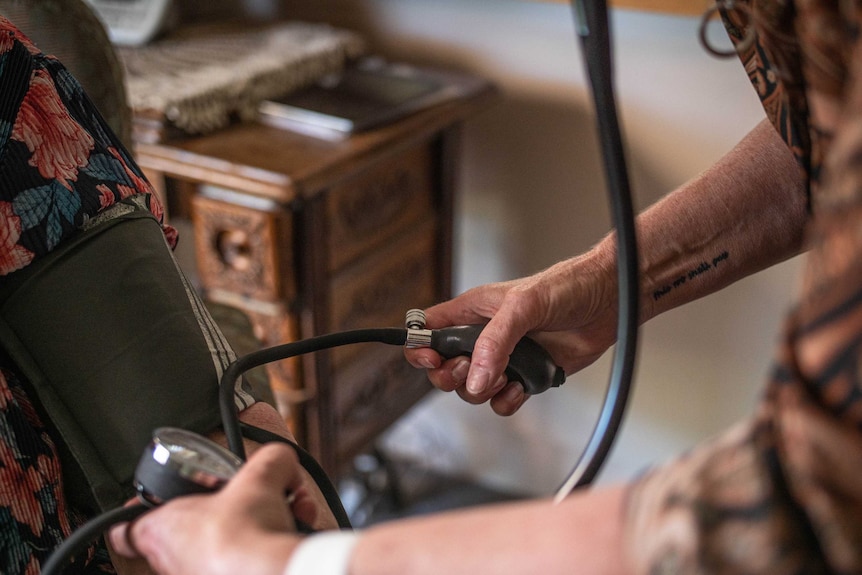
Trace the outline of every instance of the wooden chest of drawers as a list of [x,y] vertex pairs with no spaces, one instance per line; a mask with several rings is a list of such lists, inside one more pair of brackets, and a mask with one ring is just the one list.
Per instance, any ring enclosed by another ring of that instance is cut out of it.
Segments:
[[[492,88],[478,83],[475,92],[381,128],[340,141],[320,140],[272,127],[251,123],[237,125],[210,135],[135,146],[139,163],[166,198],[170,218],[191,218],[200,285],[209,299],[243,309],[251,319],[257,336],[266,346],[356,327],[402,327],[407,308],[427,306],[450,296],[452,257],[452,215],[461,123],[488,103]],[[371,441],[431,389],[423,373],[404,362],[402,349],[378,344],[361,344],[286,360],[267,367],[276,405],[299,439],[333,476],[338,474]]]

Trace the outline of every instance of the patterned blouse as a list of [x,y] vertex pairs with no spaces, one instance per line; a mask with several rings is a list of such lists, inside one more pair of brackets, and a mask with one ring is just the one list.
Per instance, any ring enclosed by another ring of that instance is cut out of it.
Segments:
[[858,3],[835,0],[737,0],[724,16],[731,36],[738,43],[752,28],[757,41],[739,54],[773,124],[793,151],[809,181],[811,217],[807,230],[808,253],[800,299],[787,318],[782,342],[760,407],[751,419],[670,464],[648,473],[633,486],[627,510],[628,545],[640,573],[728,573],[775,574],[862,573],[862,314],[862,36],[862,10]]
[[[7,20],[0,15],[0,276],[11,274],[44,255],[71,236],[91,218],[118,202],[136,199],[135,205],[145,205],[162,222],[162,207],[138,167],[83,92],[79,84],[57,60],[43,54]],[[56,447],[23,387],[22,376],[0,348],[0,573],[7,575],[37,575],[44,560],[57,545],[85,520],[65,503]],[[66,573],[114,573],[105,549],[101,545],[93,547],[67,568]],[[172,227],[162,226],[169,243],[174,246],[177,237]]]

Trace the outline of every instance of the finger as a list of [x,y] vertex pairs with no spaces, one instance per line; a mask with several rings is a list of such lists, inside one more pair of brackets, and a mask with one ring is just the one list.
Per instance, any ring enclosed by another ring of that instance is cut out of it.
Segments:
[[119,554],[128,558],[134,558],[141,557],[131,538],[130,523],[122,523],[116,525],[110,529],[108,536],[111,547]]
[[471,366],[465,386],[470,394],[478,397],[487,395],[488,391],[503,373],[508,364],[509,358],[517,343],[536,323],[530,310],[535,307],[533,302],[517,289],[513,289],[508,292],[504,302],[482,331],[476,341],[471,359]]
[[319,503],[311,494],[306,487],[301,487],[292,492],[289,498],[289,503],[290,511],[296,520],[310,527],[314,530],[319,530],[326,527],[325,518],[321,516],[321,507]]
[[475,397],[490,398],[498,389],[492,389],[506,369],[512,351],[517,341],[523,334],[515,332],[508,328],[506,319],[496,321],[499,315],[494,317],[483,330],[475,342],[470,362],[470,367],[465,384],[466,392]]
[[431,307],[426,310],[426,327],[429,329],[435,329],[457,325],[463,325],[483,323],[487,322],[487,316],[484,317],[472,310],[466,302],[468,298],[468,293],[453,299]]
[[504,374],[499,377],[494,384],[490,386],[482,394],[474,394],[470,393],[466,386],[462,386],[456,389],[456,391],[461,398],[465,401],[472,404],[479,404],[484,403],[491,399],[494,395],[502,390],[508,384],[508,377]]
[[438,353],[429,348],[423,348],[409,349],[405,348],[405,357],[410,364],[417,368],[424,369],[437,369],[442,365],[443,359]]
[[434,386],[439,389],[446,392],[450,392],[464,386],[471,362],[465,357],[459,356],[446,361],[439,369],[433,370],[429,370],[427,374],[429,379]]
[[[133,521],[116,524],[109,530],[109,540],[111,545],[117,553],[128,558],[136,558],[141,556],[134,544],[131,533],[131,528],[135,521]],[[125,503],[124,507],[128,507],[141,504],[137,499],[133,499]]]
[[300,464],[293,448],[283,443],[273,442],[260,447],[239,470],[236,475],[222,490],[226,499],[258,499],[261,494],[268,493],[279,494],[292,491],[302,486],[303,481]]
[[483,324],[494,315],[503,299],[506,292],[512,282],[483,285],[472,289],[452,299],[431,307],[425,310],[427,327],[433,329],[457,325]]
[[217,495],[223,508],[242,509],[253,516],[269,529],[280,531],[295,529],[295,521],[285,498],[304,486],[304,475],[296,453],[289,445],[274,442],[262,446],[253,454],[237,473]]
[[523,386],[517,382],[509,382],[503,389],[492,398],[490,404],[493,411],[499,415],[504,416],[509,416],[517,412],[530,396],[524,393]]

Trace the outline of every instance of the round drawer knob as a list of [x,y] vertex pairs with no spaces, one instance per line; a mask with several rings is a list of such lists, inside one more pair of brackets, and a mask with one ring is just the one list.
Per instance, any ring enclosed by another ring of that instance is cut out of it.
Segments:
[[252,264],[252,248],[249,234],[245,231],[236,229],[218,231],[215,236],[215,247],[219,258],[226,266],[238,271],[248,271]]

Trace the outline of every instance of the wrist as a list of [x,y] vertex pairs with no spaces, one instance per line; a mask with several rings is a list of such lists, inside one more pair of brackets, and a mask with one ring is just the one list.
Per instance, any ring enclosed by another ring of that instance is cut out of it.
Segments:
[[[609,298],[614,308],[618,307],[619,285],[619,278],[617,242],[617,233],[611,232],[588,253],[596,266],[607,280],[603,285],[606,287],[606,299]],[[653,281],[649,270],[645,268],[644,245],[642,234],[638,232],[638,270],[639,292],[639,323],[643,324],[660,313],[652,296],[653,289],[651,285]]]
[[587,252],[575,258],[576,264],[577,277],[587,279],[592,307],[597,315],[610,313],[616,316],[618,304],[618,284],[617,261],[615,234],[611,234]]
[[291,533],[277,533],[273,532],[263,533],[258,531],[250,538],[241,533],[228,544],[217,545],[214,551],[207,554],[203,564],[206,568],[201,571],[215,575],[234,575],[238,573],[254,573],[278,575],[285,575],[285,566],[289,562],[303,539]]
[[360,537],[356,532],[343,530],[321,532],[308,536],[295,547],[281,575],[350,575],[350,563],[354,549]]

